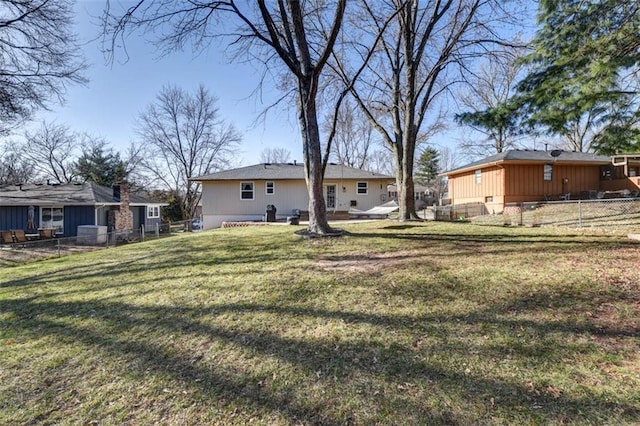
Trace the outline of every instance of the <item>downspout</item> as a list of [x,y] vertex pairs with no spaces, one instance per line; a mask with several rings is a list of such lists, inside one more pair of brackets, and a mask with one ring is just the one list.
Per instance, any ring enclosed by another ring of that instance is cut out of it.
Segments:
[[336,203],[334,207],[334,214],[335,216],[339,203],[339,199],[337,194],[342,192],[344,187],[343,184],[344,168],[344,164],[341,164],[341,173],[340,186],[336,191]]
[[501,170],[502,176],[503,196],[502,194],[503,199],[502,204],[503,211],[506,205],[506,174],[505,169],[503,165],[495,161],[493,165],[497,167]]
[[98,225],[98,211],[106,206],[104,205],[106,204],[101,204],[103,205],[96,205],[96,207],[94,210],[94,224],[97,225]]

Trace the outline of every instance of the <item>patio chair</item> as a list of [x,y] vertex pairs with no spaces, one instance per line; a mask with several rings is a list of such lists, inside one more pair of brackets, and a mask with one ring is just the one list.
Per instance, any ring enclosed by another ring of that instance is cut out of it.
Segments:
[[40,239],[52,239],[54,236],[54,229],[50,228],[46,228],[38,230]]
[[13,233],[10,231],[0,231],[0,242],[3,244],[10,244],[16,241],[14,241]]

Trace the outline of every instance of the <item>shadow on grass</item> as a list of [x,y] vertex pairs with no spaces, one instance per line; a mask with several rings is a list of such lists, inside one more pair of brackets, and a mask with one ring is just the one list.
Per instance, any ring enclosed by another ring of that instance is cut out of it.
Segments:
[[[538,302],[519,298],[463,315],[437,315],[405,316],[247,303],[213,305],[203,308],[140,306],[125,303],[100,301],[80,302],[41,301],[33,298],[0,300],[0,312],[13,314],[13,319],[0,321],[0,328],[15,330],[32,338],[53,337],[62,342],[79,343],[129,368],[134,375],[142,377],[151,373],[163,377],[169,376],[208,398],[229,400],[268,416],[276,412],[292,423],[335,425],[349,423],[385,422],[398,423],[452,424],[484,421],[474,417],[481,406],[485,422],[494,415],[506,422],[525,419],[531,422],[553,423],[567,420],[577,423],[612,417],[631,421],[640,417],[640,405],[613,402],[602,396],[588,391],[580,397],[563,394],[533,393],[522,378],[511,380],[496,378],[479,371],[463,371],[429,359],[428,353],[443,353],[462,358],[475,351],[476,355],[490,359],[500,355],[505,348],[472,346],[460,332],[460,323],[474,326],[493,325],[509,336],[524,328],[532,328],[539,337],[553,331],[568,335],[600,333],[620,338],[638,337],[638,330],[596,329],[568,321],[538,322],[529,320],[504,318],[499,314],[519,309],[535,308]],[[304,319],[371,325],[392,336],[407,334],[420,338],[429,335],[446,337],[422,350],[394,338],[388,341],[375,338],[339,341],[328,338],[295,338],[243,321],[267,313],[293,324]],[[573,347],[558,340],[550,340],[522,346],[514,345],[509,351],[542,367],[596,350],[591,346]],[[265,383],[252,367],[274,357],[304,373],[304,380],[291,375],[288,381],[275,384]],[[222,369],[206,357],[209,348],[221,345],[252,353],[253,366],[239,365],[233,370]],[[193,352],[172,346],[165,338],[169,336],[197,336],[208,341],[206,348]],[[357,406],[369,409],[368,417],[353,411],[354,419],[341,410],[340,400],[323,399],[324,391],[330,394],[345,392],[344,397],[358,400]],[[427,407],[418,395],[423,392],[442,397],[447,396],[462,405],[455,409]],[[237,325],[219,326],[217,320],[232,314],[238,317]],[[312,385],[325,390],[314,398],[306,397]],[[393,406],[391,419],[382,416],[376,409]],[[488,400],[499,401],[501,412],[492,412]],[[415,395],[399,390],[408,386],[418,390]],[[393,383],[393,393],[380,387]],[[476,405],[470,412],[465,412],[464,404]],[[358,394],[353,386],[359,386],[368,391]],[[142,334],[129,334],[132,329],[141,330]]]
[[[8,280],[0,283],[0,288],[61,283],[74,280],[101,279],[105,288],[109,287],[111,279],[123,276],[127,276],[157,272],[161,277],[167,270],[188,271],[196,265],[200,267],[215,266],[243,265],[252,266],[254,271],[259,272],[272,261],[280,258],[281,250],[291,247],[287,252],[287,261],[306,260],[304,256],[299,250],[295,250],[295,244],[291,243],[283,245],[281,241],[275,250],[275,242],[266,239],[256,245],[254,240],[247,242],[240,240],[218,241],[217,246],[224,249],[212,250],[211,246],[199,246],[191,244],[185,238],[182,245],[172,244],[161,247],[154,247],[152,253],[139,250],[139,246],[127,246],[128,252],[132,254],[124,259],[118,258],[114,260],[110,255],[108,261],[93,260],[89,263],[66,264],[55,271],[33,275],[23,279]],[[239,268],[226,272],[216,271],[216,275],[237,275]],[[109,250],[118,250],[118,248],[113,248]]]
[[[80,264],[62,266],[53,273],[48,272],[23,279],[10,279],[0,283],[0,287],[16,287],[64,282],[77,279],[103,278],[107,279],[125,274],[135,274],[156,271],[160,274],[172,269],[180,270],[190,268],[195,265],[204,266],[247,265],[258,271],[268,262],[281,259],[285,252],[289,261],[303,261],[309,259],[304,250],[309,242],[295,238],[284,238],[279,234],[267,234],[256,243],[256,238],[244,238],[229,234],[211,236],[216,238],[215,251],[206,239],[180,238],[163,240],[162,246],[154,245],[152,253],[140,254],[139,245],[118,247],[108,250],[124,250],[132,256],[116,261],[93,260],[90,265]],[[441,253],[430,253],[429,256],[446,256],[469,252],[477,255],[506,253],[533,244],[540,244],[547,253],[562,252],[568,247],[577,250],[596,247],[605,250],[609,248],[638,247],[634,241],[614,241],[608,236],[568,236],[552,237],[546,234],[513,235],[509,233],[494,233],[486,235],[455,233],[431,233],[428,224],[387,225],[382,232],[372,232],[350,231],[346,233],[350,238],[377,238],[395,240],[401,243],[408,241],[423,245],[443,244]],[[341,254],[344,260],[349,256]],[[397,232],[403,230],[410,232]]]
[[[506,423],[522,420],[529,423],[592,423],[609,419],[634,421],[640,418],[640,406],[631,402],[615,403],[597,391],[586,390],[581,394],[532,392],[521,375],[512,379],[450,366],[441,357],[462,358],[476,356],[488,361],[514,355],[532,370],[561,367],[599,349],[596,343],[568,343],[562,338],[603,336],[635,342],[640,334],[636,327],[598,327],[586,321],[571,320],[566,314],[573,309],[578,314],[598,304],[613,303],[622,296],[617,293],[590,292],[561,294],[539,291],[534,294],[520,294],[462,314],[401,315],[296,306],[305,299],[308,289],[287,287],[290,283],[282,283],[282,292],[290,292],[289,298],[279,297],[277,302],[209,304],[205,307],[142,306],[118,301],[90,299],[85,302],[66,302],[34,297],[0,299],[0,330],[11,330],[32,338],[53,337],[60,342],[79,343],[125,367],[137,378],[150,374],[171,378],[209,399],[233,401],[268,418],[273,412],[283,416],[291,423],[327,424],[364,423],[411,423],[446,424],[491,422],[492,415]],[[11,280],[0,287],[13,287],[99,278],[101,285],[78,290],[88,293],[123,285],[118,279],[149,271],[166,279],[167,270],[186,275],[196,265],[208,266],[207,273],[238,275],[238,268],[223,273],[215,266],[247,266],[247,277],[287,253],[287,259],[299,264],[309,256],[298,247],[307,247],[305,242],[289,242],[273,250],[281,236],[274,236],[257,243],[228,238],[218,243],[225,248],[213,252],[207,245],[169,244],[151,254],[138,254],[117,263],[97,261],[101,267],[77,265],[33,278]],[[581,249],[622,247],[609,239],[553,237],[546,235],[497,235],[431,234],[423,225],[411,225],[405,229],[424,228],[421,234],[350,233],[351,238],[369,237],[435,243],[498,245],[505,251],[541,243],[558,252],[571,243],[579,255]],[[297,327],[300,321],[323,324],[365,325],[377,330],[373,337],[345,340],[307,335],[295,338],[285,330]],[[304,375],[289,380],[270,384],[254,367],[273,357]],[[232,369],[221,369],[210,353],[220,346],[251,354],[255,365],[238,365]],[[193,351],[172,345],[167,335],[185,339],[195,336],[206,341],[206,349],[197,348]],[[512,345],[474,343],[486,330],[499,332]],[[535,320],[525,314],[552,310],[562,314],[559,320]],[[457,408],[427,406],[424,401],[442,397],[457,402]],[[382,290],[399,291],[404,299],[428,297],[423,290],[413,294],[411,289]],[[309,399],[310,388],[316,386],[324,391]],[[361,255],[340,256],[357,262],[363,260]],[[350,406],[340,398],[341,394],[355,402]],[[491,408],[490,400],[498,401],[500,408]],[[266,313],[272,323],[261,324]],[[220,325],[229,316],[236,320]],[[398,261],[410,260],[400,253]],[[421,339],[431,338],[420,348]],[[410,336],[410,344],[399,336]],[[378,410],[389,410],[388,418]],[[338,260],[329,253],[325,258]]]

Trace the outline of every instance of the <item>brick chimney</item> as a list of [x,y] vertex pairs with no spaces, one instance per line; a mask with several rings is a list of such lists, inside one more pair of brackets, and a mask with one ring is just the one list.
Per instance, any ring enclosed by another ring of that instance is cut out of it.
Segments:
[[[120,206],[113,206],[109,212],[108,221],[109,228],[119,234],[124,233],[128,233],[133,231],[133,214],[130,208],[130,192],[128,186],[123,183],[116,185],[114,185],[114,201],[120,201]],[[120,200],[115,200],[116,196]]]

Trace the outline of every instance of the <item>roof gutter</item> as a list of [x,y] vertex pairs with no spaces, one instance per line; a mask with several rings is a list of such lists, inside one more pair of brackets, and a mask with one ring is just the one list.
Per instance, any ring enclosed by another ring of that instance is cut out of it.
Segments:
[[503,168],[502,164],[504,164],[506,160],[496,161],[477,165],[470,167],[464,167],[459,169],[455,169],[451,171],[444,172],[437,175],[439,177],[447,177],[453,174],[458,174],[463,173],[469,171],[475,170],[492,166],[495,166]]

